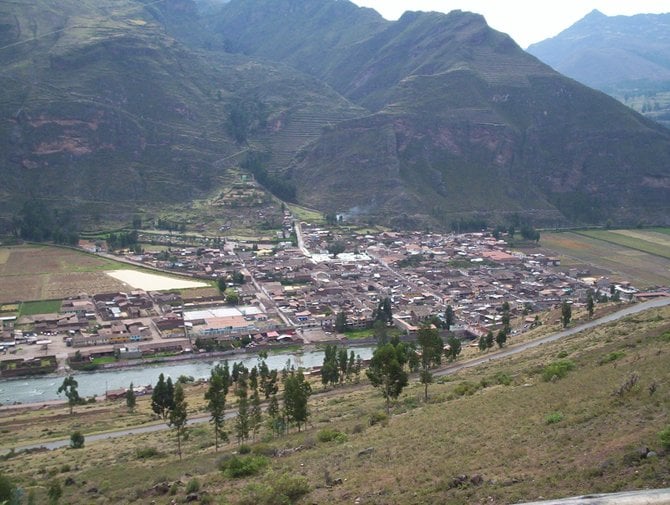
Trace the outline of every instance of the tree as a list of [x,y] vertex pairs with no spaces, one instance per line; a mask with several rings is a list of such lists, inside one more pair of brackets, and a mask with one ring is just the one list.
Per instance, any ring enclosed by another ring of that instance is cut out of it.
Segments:
[[70,447],[74,449],[79,449],[84,447],[85,439],[84,435],[79,431],[76,431],[71,434],[70,441]]
[[127,407],[130,412],[133,412],[136,406],[136,395],[135,395],[133,383],[131,382],[127,391],[126,392],[125,396],[126,402]]
[[386,401],[386,408],[387,414],[390,414],[390,403],[391,399],[397,399],[403,389],[408,383],[408,374],[404,369],[405,365],[408,361],[407,350],[405,345],[399,342],[394,343],[389,343],[378,347],[374,352],[368,369],[366,373],[373,387],[380,388],[382,394]]
[[228,437],[225,428],[225,413],[226,399],[229,387],[229,378],[227,362],[225,362],[225,368],[220,365],[216,365],[211,371],[209,386],[204,396],[207,401],[206,407],[211,415],[211,421],[214,426],[215,440],[215,450],[218,451],[219,443],[219,439],[227,441]]
[[11,504],[16,492],[16,488],[12,481],[4,475],[0,473],[0,504]]
[[567,327],[570,322],[572,315],[571,304],[566,300],[564,300],[562,304],[561,314],[561,320],[563,327],[563,328]]
[[341,385],[346,377],[348,361],[348,354],[346,348],[343,348],[338,351],[337,358],[338,365],[339,369],[339,381]]
[[327,244],[327,248],[328,252],[332,255],[333,258],[335,258],[346,250],[346,245],[341,241],[333,241]]
[[337,358],[337,345],[326,345],[324,352],[324,358],[321,370],[321,377],[322,383],[326,386],[329,384],[336,384],[339,378],[339,374]]
[[373,324],[373,334],[375,338],[378,345],[383,345],[388,343],[388,328],[385,322],[380,320],[376,320]]
[[254,390],[252,397],[251,405],[250,424],[250,428],[253,435],[254,441],[262,423],[262,411],[261,402],[258,390]]
[[284,409],[284,413],[288,424],[292,423],[296,424],[299,432],[302,424],[306,424],[309,417],[308,400],[311,395],[311,385],[307,383],[301,370],[296,370],[287,374],[284,380],[284,393],[283,397]]
[[392,324],[392,307],[390,298],[386,297],[378,302],[378,306],[373,312],[373,319],[377,321],[381,321],[388,325]]
[[161,372],[157,383],[153,390],[151,404],[153,412],[161,416],[162,420],[166,420],[170,410],[174,404],[174,387],[170,376],[165,382],[164,374]]
[[428,385],[433,382],[433,376],[430,369],[440,365],[443,348],[443,342],[437,330],[429,327],[423,327],[418,330],[417,336],[417,340],[421,354],[420,367],[420,381],[424,386],[424,400],[428,402]]
[[593,293],[590,289],[587,294],[586,306],[589,317],[590,318],[592,318],[594,311],[594,300]]
[[239,302],[239,295],[235,289],[231,288],[227,288],[225,291],[225,295],[226,303],[230,304],[231,305],[237,305]]
[[174,389],[174,393],[172,405],[169,411],[169,421],[168,425],[176,430],[178,446],[178,452],[180,461],[182,457],[181,448],[181,440],[187,421],[187,405],[182,384],[178,382]]
[[461,341],[452,334],[447,339],[448,350],[444,353],[450,361],[456,360],[460,354],[462,350],[462,346]]
[[501,329],[496,336],[496,342],[499,348],[502,348],[505,344],[507,340],[507,332],[503,329]]
[[240,271],[238,270],[234,270],[232,276],[232,280],[234,284],[241,285],[245,283],[245,278],[244,274]]
[[487,350],[488,349],[486,340],[487,340],[485,335],[482,335],[479,339],[478,343],[478,347],[481,352],[483,352]]
[[485,338],[486,344],[486,348],[489,349],[493,347],[494,343],[494,335],[492,331],[489,331],[486,336],[486,340]]
[[455,314],[451,305],[447,305],[444,316],[445,320],[445,323],[447,331],[450,331],[452,325],[453,326],[455,322]]
[[341,333],[345,331],[347,327],[347,320],[346,313],[342,311],[337,314],[335,321],[335,330],[339,333]]
[[57,394],[64,393],[68,400],[69,410],[70,408],[70,414],[73,414],[73,410],[74,406],[80,403],[80,399],[77,388],[78,388],[78,383],[73,376],[69,375],[64,380],[60,387],[57,389]]
[[247,380],[248,372],[246,368],[239,374],[236,386],[236,393],[239,398],[238,403],[238,414],[235,421],[235,428],[238,444],[240,444],[249,438],[250,424],[248,400],[248,393]]
[[217,280],[217,287],[220,293],[223,294],[224,294],[227,288],[227,285],[225,280],[223,277],[219,277]]

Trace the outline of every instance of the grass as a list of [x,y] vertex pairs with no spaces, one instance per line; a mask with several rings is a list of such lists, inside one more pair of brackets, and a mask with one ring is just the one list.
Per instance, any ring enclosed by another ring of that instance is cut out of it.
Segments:
[[[248,455],[236,455],[238,444],[229,443],[216,452],[210,423],[191,427],[182,443],[183,461],[176,456],[176,437],[168,431],[86,444],[83,449],[24,454],[0,462],[0,471],[24,489],[35,489],[37,503],[47,502],[42,481],[72,479],[76,484],[64,487],[63,502],[77,505],[95,502],[144,504],[186,500],[186,483],[197,478],[200,495],[210,495],[215,503],[263,503],[273,494],[304,496],[304,503],[350,503],[360,496],[361,503],[510,503],[602,492],[667,487],[670,459],[662,455],[652,460],[633,457],[641,445],[658,452],[666,442],[670,397],[663,389],[670,379],[667,363],[670,342],[662,336],[670,332],[670,308],[650,311],[501,360],[464,371],[429,386],[429,403],[423,403],[423,387],[414,377],[393,407],[392,415],[381,422],[367,423],[385,409],[380,393],[368,386],[338,390],[310,401],[311,420],[306,431],[278,438],[263,430]],[[77,429],[86,434],[106,428],[150,421],[149,398],[141,397],[135,414],[128,414],[123,402],[76,407],[76,416],[68,416],[66,407],[0,414],[0,443],[5,447],[17,437],[41,439],[58,436],[66,438]],[[542,381],[542,371],[560,356],[568,356],[575,367],[559,381]],[[202,412],[204,386],[187,386],[189,417]],[[634,372],[639,375],[639,386],[620,398],[611,393]],[[601,358],[625,349],[626,353],[614,362],[600,363]],[[468,475],[465,485],[453,485],[458,475]],[[651,395],[647,386],[654,382],[662,386]],[[469,483],[474,474],[482,476],[482,484]],[[234,459],[235,476],[225,474]],[[138,447],[155,449],[139,456]],[[460,389],[472,390],[471,394],[456,395]],[[226,421],[227,431],[233,430],[233,421]],[[164,485],[166,497],[156,492]],[[287,482],[285,475],[301,480]]]
[[24,302],[21,304],[20,313],[21,316],[27,316],[39,314],[45,314],[56,313],[60,310],[61,304],[61,300],[46,300],[44,301],[38,301]]

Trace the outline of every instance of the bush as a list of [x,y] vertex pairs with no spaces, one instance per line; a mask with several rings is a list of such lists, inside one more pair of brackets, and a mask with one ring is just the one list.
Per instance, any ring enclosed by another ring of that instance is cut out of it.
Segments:
[[559,422],[563,420],[564,416],[561,412],[552,412],[545,417],[545,420],[546,424],[554,424]]
[[161,454],[156,448],[152,447],[145,447],[147,448],[142,448],[137,450],[136,453],[136,458],[139,459],[147,459],[161,455]]
[[665,429],[660,432],[659,431],[659,436],[662,447],[666,450],[670,450],[670,425],[665,428]]
[[457,396],[463,396],[467,395],[468,396],[472,395],[476,392],[482,387],[481,383],[477,384],[469,381],[463,381],[455,386],[453,393]]
[[259,473],[267,466],[269,461],[267,457],[251,455],[246,457],[233,456],[221,462],[221,469],[227,477],[233,478],[237,478],[255,475]]
[[386,425],[388,418],[388,417],[385,413],[381,412],[375,412],[370,415],[368,422],[370,426],[375,426],[373,425],[379,424]]
[[71,448],[75,449],[79,449],[84,447],[84,445],[85,439],[82,433],[78,431],[74,431],[76,432],[73,432],[70,438],[70,444]]
[[347,441],[347,435],[339,431],[330,428],[326,428],[318,432],[317,437],[318,441],[324,443],[334,441],[338,443],[342,443]]
[[308,481],[305,477],[286,474],[276,476],[272,474],[262,483],[252,483],[245,488],[244,495],[238,503],[241,505],[290,505],[311,491]]
[[200,488],[200,484],[198,480],[196,478],[192,478],[187,484],[186,489],[186,493],[189,494],[198,492]]
[[599,360],[598,364],[601,365],[608,363],[613,362],[621,358],[621,357],[625,356],[625,352],[621,351],[613,351],[615,352],[611,352],[605,356],[604,356]]
[[544,367],[542,371],[542,379],[546,382],[558,379],[561,379],[565,377],[569,371],[574,369],[576,365],[573,361],[567,359],[563,359],[552,363]]
[[252,450],[251,447],[245,444],[243,444],[239,446],[238,451],[239,454],[243,455],[251,453]]

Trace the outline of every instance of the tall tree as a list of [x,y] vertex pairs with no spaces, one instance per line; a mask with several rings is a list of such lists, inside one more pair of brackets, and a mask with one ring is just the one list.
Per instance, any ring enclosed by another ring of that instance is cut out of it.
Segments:
[[341,333],[345,331],[347,327],[347,320],[346,313],[342,311],[340,311],[337,315],[335,321],[335,330],[339,333]]
[[486,348],[489,349],[493,347],[495,338],[494,339],[494,335],[492,331],[489,331],[486,336],[485,339],[486,344]]
[[167,419],[169,411],[173,403],[174,390],[170,377],[166,383],[163,372],[159,376],[157,383],[153,390],[152,394],[151,405],[153,412],[160,416],[163,420]]
[[586,306],[589,317],[590,318],[592,318],[594,311],[594,303],[595,305],[593,293],[590,289],[587,294]]
[[176,430],[178,446],[178,452],[180,461],[182,457],[181,446],[181,440],[187,421],[187,404],[185,397],[182,383],[178,382],[174,389],[172,405],[169,411],[169,420],[168,425]]
[[238,402],[238,414],[235,421],[235,427],[238,444],[240,444],[249,438],[250,426],[248,395],[248,390],[247,383],[248,373],[245,368],[245,373],[239,374],[236,389],[236,393],[239,399]]
[[311,386],[305,379],[301,370],[293,371],[287,374],[284,383],[283,405],[288,429],[288,424],[294,423],[300,431],[302,425],[307,423],[309,417],[308,400],[311,395]]
[[250,427],[254,440],[255,440],[262,423],[262,412],[261,401],[260,396],[258,390],[254,390],[253,393],[251,403],[250,423]]
[[408,360],[407,350],[405,345],[399,342],[394,343],[390,343],[380,346],[374,351],[370,364],[366,373],[372,385],[380,389],[386,401],[386,408],[387,414],[390,414],[390,403],[391,399],[397,399],[403,389],[408,383],[408,375],[404,368]]
[[390,298],[386,297],[379,301],[378,306],[373,312],[373,320],[381,321],[387,325],[390,325],[392,322],[392,307]]
[[486,340],[486,335],[483,335],[479,338],[478,345],[479,350],[483,352],[487,350],[488,348]]
[[337,360],[339,369],[339,381],[341,385],[346,377],[347,368],[348,360],[347,348],[343,348],[338,350]]
[[338,358],[337,346],[328,344],[324,351],[324,358],[321,370],[321,379],[323,384],[327,386],[329,384],[336,384],[339,378],[339,374],[337,356]]
[[424,326],[418,330],[417,339],[421,355],[420,364],[420,381],[424,386],[424,400],[428,402],[428,385],[433,382],[433,375],[430,369],[440,365],[444,345],[437,329]]
[[571,305],[567,300],[562,301],[561,314],[561,320],[563,328],[567,327],[570,322],[572,316],[572,312]]
[[499,348],[502,348],[505,344],[507,340],[507,333],[504,329],[500,329],[496,336],[496,342]]
[[452,334],[450,334],[447,340],[448,349],[446,350],[445,354],[450,361],[456,360],[460,354],[462,350],[462,346],[461,341]]
[[219,444],[219,440],[228,441],[227,433],[225,430],[225,415],[226,399],[229,387],[229,377],[227,373],[227,361],[226,364],[226,370],[220,365],[215,366],[211,371],[209,386],[204,396],[207,401],[206,409],[211,413],[211,421],[214,426],[215,440],[215,450],[218,451]]
[[63,392],[68,400],[69,411],[70,409],[70,414],[73,414],[73,407],[81,402],[78,392],[78,383],[72,375],[70,375],[65,378],[63,382],[56,392],[59,394]]
[[453,309],[451,305],[447,305],[444,316],[445,320],[445,323],[447,331],[450,331],[455,322],[455,314]]
[[131,413],[133,412],[136,406],[136,395],[135,395],[133,383],[131,382],[125,396],[126,401],[126,405],[128,409]]

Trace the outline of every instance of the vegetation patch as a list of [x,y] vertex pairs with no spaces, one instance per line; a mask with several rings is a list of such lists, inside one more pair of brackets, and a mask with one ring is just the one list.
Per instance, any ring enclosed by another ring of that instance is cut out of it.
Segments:
[[548,424],[554,424],[558,423],[564,419],[564,415],[560,412],[552,412],[545,417],[545,423]]
[[613,351],[602,357],[598,362],[601,365],[609,363],[616,361],[625,356],[625,352],[623,351]]
[[61,300],[46,300],[44,301],[37,301],[25,302],[21,304],[20,315],[23,316],[27,316],[41,314],[47,314],[56,313],[60,310],[61,304]]
[[267,457],[259,455],[254,455],[240,456],[234,455],[229,458],[223,460],[220,464],[220,468],[227,477],[232,478],[239,478],[256,475],[266,468],[269,462]]
[[576,365],[573,361],[567,359],[563,359],[554,362],[544,367],[542,371],[542,378],[545,382],[558,380],[564,378],[568,372],[574,369]]
[[328,428],[318,431],[317,438],[320,442],[325,443],[333,441],[338,443],[342,443],[347,441],[347,435],[337,430]]

